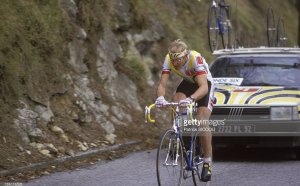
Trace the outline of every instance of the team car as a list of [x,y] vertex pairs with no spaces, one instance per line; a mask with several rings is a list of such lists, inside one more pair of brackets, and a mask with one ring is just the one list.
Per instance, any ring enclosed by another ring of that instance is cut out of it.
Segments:
[[284,147],[294,147],[298,159],[300,156],[300,48],[277,48],[259,47],[257,48],[250,48],[226,49],[214,51],[215,60],[210,64],[210,70],[214,79],[215,89],[215,99],[212,117],[210,125],[214,136],[212,141],[216,147],[221,144],[234,145],[244,145],[248,147],[255,146]]

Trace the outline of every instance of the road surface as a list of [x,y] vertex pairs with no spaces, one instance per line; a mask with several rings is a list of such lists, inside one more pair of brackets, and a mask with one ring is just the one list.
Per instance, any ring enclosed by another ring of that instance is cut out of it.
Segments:
[[[215,161],[213,165],[213,180],[210,185],[217,186],[225,186],[229,185],[234,186],[251,186],[256,185],[265,186],[300,185],[300,161],[295,160],[291,150],[265,149],[253,149],[249,150],[243,149],[229,149],[225,150],[217,151],[218,155],[215,155]],[[87,168],[83,168],[76,170],[56,173],[34,180],[22,184],[28,186],[109,186],[153,186],[157,185],[156,178],[155,166],[156,150],[150,150],[141,152],[133,153],[127,155],[123,158],[108,162],[99,162]],[[191,179],[184,181],[183,185],[193,185]]]

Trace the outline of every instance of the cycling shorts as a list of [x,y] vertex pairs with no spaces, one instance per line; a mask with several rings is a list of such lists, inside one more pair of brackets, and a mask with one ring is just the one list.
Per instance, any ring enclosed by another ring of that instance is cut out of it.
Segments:
[[[197,105],[197,107],[207,107],[211,112],[213,108],[214,96],[214,87],[209,80],[208,82],[207,80],[208,86],[208,93],[201,99],[196,101]],[[180,92],[186,95],[186,97],[188,97],[192,95],[199,87],[196,83],[192,83],[186,80],[182,80],[182,81],[178,86],[175,93]]]

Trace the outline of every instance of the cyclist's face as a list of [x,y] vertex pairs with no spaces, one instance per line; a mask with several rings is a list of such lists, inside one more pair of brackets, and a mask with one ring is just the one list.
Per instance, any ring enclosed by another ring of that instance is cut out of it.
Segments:
[[173,64],[176,69],[179,69],[184,63],[185,56],[182,56],[184,57],[173,59],[171,59],[171,63]]

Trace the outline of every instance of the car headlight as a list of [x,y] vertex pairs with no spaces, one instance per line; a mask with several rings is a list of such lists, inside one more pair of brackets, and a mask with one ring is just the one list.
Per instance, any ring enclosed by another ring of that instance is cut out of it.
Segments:
[[271,120],[294,120],[299,119],[298,112],[298,111],[297,107],[271,107]]

